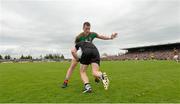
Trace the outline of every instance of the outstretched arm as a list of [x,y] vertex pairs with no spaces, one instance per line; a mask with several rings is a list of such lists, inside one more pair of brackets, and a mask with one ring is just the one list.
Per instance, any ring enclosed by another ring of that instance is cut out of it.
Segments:
[[97,34],[97,38],[99,39],[106,40],[111,40],[117,37],[118,34],[116,33],[112,33],[112,35],[110,36],[105,35],[101,35]]

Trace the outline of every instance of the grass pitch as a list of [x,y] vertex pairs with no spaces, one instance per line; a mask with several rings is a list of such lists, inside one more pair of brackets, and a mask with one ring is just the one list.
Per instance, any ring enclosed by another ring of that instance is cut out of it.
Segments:
[[58,103],[85,103],[90,102],[99,103],[99,102],[103,103],[136,102],[149,102],[153,103],[156,102],[167,103],[171,102],[175,103],[180,102],[180,64],[173,61],[109,61],[101,63],[101,70],[106,72],[109,77],[110,81],[110,85],[109,90],[105,91],[101,83],[98,84],[94,82],[94,79],[91,74],[90,66],[88,70],[88,75],[90,79],[91,85],[93,89],[93,93],[87,94],[82,94],[83,85],[79,73],[79,65],[75,70],[69,82],[69,87],[65,89],[60,88],[65,76],[66,71],[70,64],[69,62],[55,63],[16,63],[0,64],[0,103],[7,103],[5,102],[14,103],[12,102],[21,103],[19,102],[28,103],[35,102],[39,103],[41,102]]

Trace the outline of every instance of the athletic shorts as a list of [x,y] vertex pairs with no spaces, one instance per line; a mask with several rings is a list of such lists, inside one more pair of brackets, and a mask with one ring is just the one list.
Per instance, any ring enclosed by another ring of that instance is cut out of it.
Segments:
[[100,56],[98,50],[95,48],[86,48],[83,52],[80,60],[79,60],[81,64],[88,65],[92,63],[98,63],[96,64],[100,65]]

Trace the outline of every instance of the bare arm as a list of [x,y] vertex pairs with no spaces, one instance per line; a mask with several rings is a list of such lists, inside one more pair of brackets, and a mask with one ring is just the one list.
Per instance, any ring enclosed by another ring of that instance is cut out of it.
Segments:
[[99,39],[106,40],[111,40],[117,37],[118,34],[117,33],[113,33],[111,36],[103,35],[101,35],[97,34],[97,38]]
[[77,50],[74,46],[71,50],[71,53],[74,58],[78,61]]

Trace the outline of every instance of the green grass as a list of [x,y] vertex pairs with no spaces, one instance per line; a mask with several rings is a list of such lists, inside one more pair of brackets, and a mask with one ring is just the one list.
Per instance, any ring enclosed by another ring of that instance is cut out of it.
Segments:
[[79,73],[79,65],[75,70],[70,80],[69,87],[65,89],[59,87],[62,83],[65,76],[66,71],[70,64],[71,63],[66,62],[60,63],[18,63],[0,64],[0,103],[11,102],[18,102],[16,103],[25,102],[49,102],[53,103],[58,102],[68,103],[69,102],[73,103],[92,102],[99,102],[103,103],[120,102],[161,102],[165,103],[172,102],[174,103],[179,102],[180,104],[180,64],[172,61],[109,61],[107,62],[101,62],[101,70],[105,71],[109,75],[110,83],[111,81],[109,90],[105,91],[101,83],[98,84],[94,82],[94,80],[91,74],[91,68],[88,69],[88,73],[93,90],[93,93],[87,94],[82,94],[83,85]]

